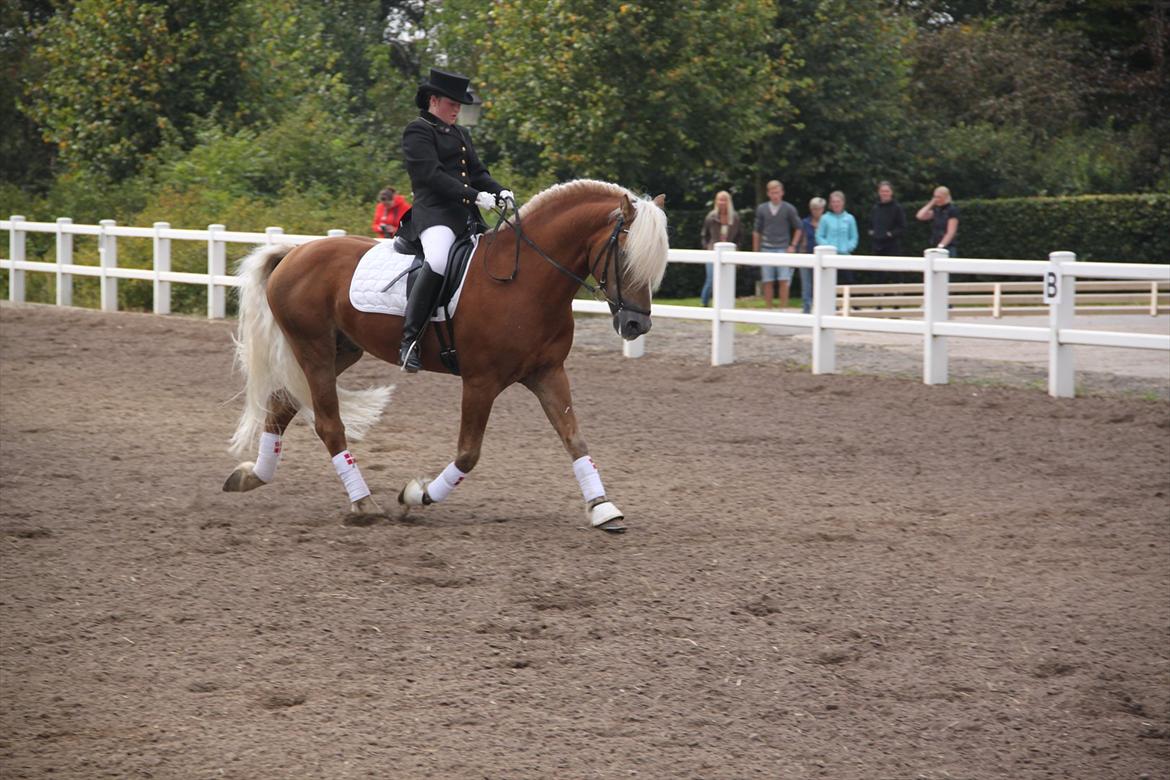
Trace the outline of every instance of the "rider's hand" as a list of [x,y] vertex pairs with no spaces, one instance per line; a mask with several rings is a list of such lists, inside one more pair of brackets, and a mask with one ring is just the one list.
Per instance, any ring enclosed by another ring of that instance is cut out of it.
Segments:
[[514,193],[510,190],[504,188],[496,197],[498,206],[504,207],[510,200],[515,207],[515,198]]
[[489,192],[483,191],[484,192],[479,192],[476,198],[476,205],[485,210],[492,210],[496,205],[496,196]]

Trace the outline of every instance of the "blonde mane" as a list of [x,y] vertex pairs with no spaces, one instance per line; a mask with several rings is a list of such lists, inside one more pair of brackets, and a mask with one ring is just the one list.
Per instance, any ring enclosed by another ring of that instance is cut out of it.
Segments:
[[580,179],[554,185],[539,193],[520,208],[520,216],[522,220],[538,210],[564,199],[576,199],[596,195],[616,197],[628,196],[636,211],[636,217],[630,226],[625,245],[625,262],[622,275],[635,284],[657,289],[666,270],[668,248],[667,223],[666,214],[647,197],[640,197],[620,185],[597,180]]

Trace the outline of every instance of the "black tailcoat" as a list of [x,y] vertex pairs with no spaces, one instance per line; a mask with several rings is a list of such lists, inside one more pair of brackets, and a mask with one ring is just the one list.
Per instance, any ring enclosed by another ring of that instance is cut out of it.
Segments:
[[412,220],[414,235],[420,235],[428,226],[447,225],[458,237],[467,232],[469,223],[482,230],[482,220],[474,199],[480,190],[497,194],[504,188],[493,179],[475,151],[468,131],[457,125],[447,125],[425,110],[405,127],[402,144],[405,162],[413,190]]

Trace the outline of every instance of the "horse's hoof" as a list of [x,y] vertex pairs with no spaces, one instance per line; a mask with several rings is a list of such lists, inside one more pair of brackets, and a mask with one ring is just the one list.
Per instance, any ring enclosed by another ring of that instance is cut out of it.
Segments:
[[246,462],[239,465],[227,478],[221,489],[225,492],[246,492],[268,484],[255,475],[253,469],[255,464],[251,462]]
[[587,516],[591,526],[612,533],[624,533],[628,527],[622,523],[624,515],[612,502],[604,501],[587,509]]
[[371,525],[378,520],[387,516],[378,503],[370,496],[366,496],[352,503],[344,523],[348,525],[362,526]]
[[398,496],[398,503],[409,507],[420,506],[424,506],[430,502],[426,494],[426,480],[415,478],[409,481],[400,492]]

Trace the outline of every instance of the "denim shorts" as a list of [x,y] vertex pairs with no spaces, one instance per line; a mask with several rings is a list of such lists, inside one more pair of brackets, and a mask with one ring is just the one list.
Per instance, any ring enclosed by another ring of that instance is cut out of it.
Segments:
[[[761,266],[761,280],[766,283],[778,281],[786,282],[791,281],[793,274],[793,267],[787,266]],[[778,248],[762,247],[760,252],[787,254],[786,248]]]

